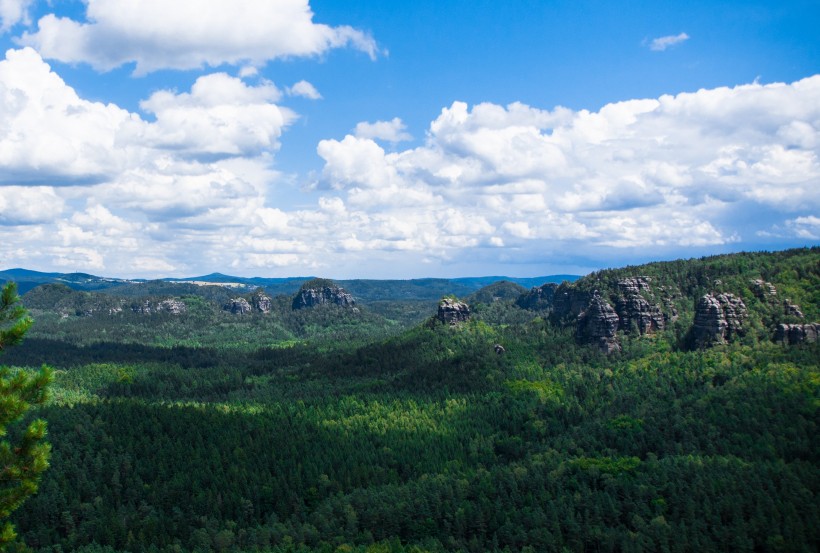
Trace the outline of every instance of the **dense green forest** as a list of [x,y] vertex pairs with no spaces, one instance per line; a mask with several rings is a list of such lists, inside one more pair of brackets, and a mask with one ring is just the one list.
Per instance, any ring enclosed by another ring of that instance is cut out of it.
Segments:
[[[24,343],[3,353],[2,362],[19,371],[36,371],[44,362],[56,369],[50,400],[29,415],[47,420],[52,459],[38,490],[11,518],[21,538],[34,552],[377,551],[817,551],[820,540],[820,443],[820,343],[809,339],[793,344],[778,338],[778,325],[806,325],[820,320],[820,249],[802,249],[771,253],[738,254],[601,271],[548,291],[569,300],[594,294],[616,306],[624,279],[640,276],[652,285],[640,293],[665,316],[663,327],[647,333],[623,323],[612,337],[619,349],[609,354],[587,341],[575,314],[543,300],[526,309],[526,290],[513,283],[495,283],[469,296],[471,320],[451,326],[436,319],[436,302],[415,298],[358,298],[356,308],[327,305],[295,310],[290,295],[271,295],[269,306],[237,315],[225,305],[240,293],[210,286],[186,289],[175,297],[185,308],[140,310],[140,305],[176,305],[155,289],[129,297],[48,285],[31,290],[22,298],[35,320]],[[699,301],[706,294],[726,294],[744,306],[740,329],[711,344],[692,341]],[[248,306],[263,305],[246,293]]]

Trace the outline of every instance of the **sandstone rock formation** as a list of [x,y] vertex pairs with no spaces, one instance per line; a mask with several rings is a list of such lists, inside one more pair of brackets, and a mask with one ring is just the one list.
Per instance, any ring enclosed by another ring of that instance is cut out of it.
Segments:
[[641,335],[653,333],[664,329],[665,323],[665,317],[661,309],[658,305],[650,303],[646,298],[642,296],[641,292],[651,292],[649,277],[639,276],[618,280],[618,288],[622,295],[616,303],[616,311],[620,318],[620,326],[624,331],[629,332],[634,328]]
[[803,319],[804,315],[797,304],[792,304],[788,298],[783,301],[784,313],[788,316]]
[[251,304],[254,309],[260,312],[265,313],[269,313],[273,306],[272,298],[265,294],[263,290],[259,288],[251,297]]
[[161,301],[154,301],[147,299],[137,304],[132,304],[131,308],[134,313],[145,315],[157,314],[165,312],[174,315],[179,315],[186,312],[187,306],[181,300],[173,298],[169,298]]
[[453,325],[468,321],[470,317],[470,310],[467,304],[451,298],[443,298],[439,303],[436,319],[441,322],[446,324]]
[[603,299],[597,291],[595,291],[586,309],[577,317],[577,335],[580,340],[597,344],[604,353],[609,354],[620,350],[620,346],[617,341],[616,334],[619,324],[619,316],[610,304]]
[[552,308],[554,298],[558,285],[554,283],[547,283],[539,287],[534,287],[528,292],[520,296],[516,302],[518,306],[524,309],[535,310],[544,310]]
[[234,298],[228,301],[223,307],[224,310],[229,311],[233,314],[238,315],[242,315],[250,313],[252,311],[252,307],[250,303],[244,298],[238,297],[239,298]]
[[627,295],[634,295],[646,291],[651,291],[650,284],[651,280],[650,277],[644,276],[635,276],[622,279],[617,282],[618,287],[622,294]]
[[355,301],[353,296],[340,287],[329,281],[323,281],[317,280],[306,283],[293,299],[292,306],[294,310],[298,309],[309,308],[321,305],[335,305],[343,307],[355,307]]
[[565,283],[556,288],[553,300],[553,319],[557,320],[569,317],[575,318],[587,308],[592,297],[592,293],[582,290],[578,290],[573,286]]
[[706,294],[698,301],[692,331],[692,338],[698,347],[706,346],[715,343],[724,343],[743,333],[743,322],[746,318],[747,312],[745,305],[741,299],[730,293],[716,295]]
[[775,296],[777,293],[776,289],[774,285],[761,279],[755,279],[751,281],[752,290],[756,296],[760,299],[767,299],[768,297]]
[[806,342],[812,343],[817,341],[820,336],[820,323],[809,323],[805,324],[779,324],[776,330],[775,337],[775,341],[783,344],[790,345]]

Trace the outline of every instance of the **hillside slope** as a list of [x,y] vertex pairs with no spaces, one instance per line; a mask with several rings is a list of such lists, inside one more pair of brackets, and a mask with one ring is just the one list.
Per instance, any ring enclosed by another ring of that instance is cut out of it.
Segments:
[[[451,297],[428,306],[417,323],[399,324],[344,300],[345,291],[333,291],[329,300],[294,309],[294,296],[266,298],[232,291],[231,310],[197,296],[181,297],[186,313],[76,314],[47,323],[52,331],[87,323],[92,342],[73,331],[51,338],[42,332],[4,354],[3,362],[27,368],[50,362],[57,370],[51,403],[37,413],[48,420],[53,455],[39,491],[14,516],[20,534],[34,551],[150,551],[391,552],[536,551],[816,551],[820,545],[820,442],[820,343],[776,341],[776,325],[817,321],[820,249],[734,255],[600,271],[576,282],[525,292],[508,283],[488,286],[465,303]],[[720,295],[734,298],[722,341],[690,342],[700,300],[708,294],[727,317]],[[44,296],[71,309],[94,296],[55,287]],[[614,328],[612,336],[589,336],[596,313]],[[101,330],[121,336],[119,341],[100,341]],[[618,349],[601,348],[600,337],[614,339]],[[389,309],[411,309],[404,299]],[[49,316],[41,310],[33,331]],[[117,301],[143,302],[122,295]]]

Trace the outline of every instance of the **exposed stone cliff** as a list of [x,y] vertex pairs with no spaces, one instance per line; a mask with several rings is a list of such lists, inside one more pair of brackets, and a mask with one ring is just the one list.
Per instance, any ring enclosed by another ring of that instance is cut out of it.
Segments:
[[242,315],[251,313],[252,307],[250,303],[244,298],[238,297],[239,298],[234,298],[228,301],[223,307],[224,311],[229,311],[233,314],[238,315]]
[[531,290],[521,295],[515,304],[524,309],[535,310],[545,310],[553,308],[553,302],[556,290],[558,289],[558,285],[554,283],[547,283],[541,286],[532,288]]
[[783,301],[784,312],[786,316],[802,319],[805,317],[798,305],[794,304],[787,298]]
[[135,304],[131,304],[131,309],[134,313],[146,315],[164,313],[168,313],[174,315],[178,315],[186,312],[187,306],[181,300],[174,298],[170,298],[162,300],[156,301],[147,299]]
[[665,317],[659,305],[650,303],[641,293],[651,293],[649,277],[639,276],[619,280],[617,284],[621,294],[616,303],[616,311],[620,319],[620,327],[626,332],[631,332],[634,328],[641,335],[654,333],[665,328]]
[[707,346],[714,343],[722,343],[730,341],[743,332],[743,323],[747,315],[746,307],[742,300],[731,293],[713,295],[705,294],[697,303],[692,331],[692,338],[698,347]]
[[751,289],[758,298],[764,300],[777,295],[777,291],[774,285],[761,279],[751,280]]
[[775,333],[775,341],[781,343],[789,345],[805,342],[816,342],[820,336],[820,323],[809,323],[805,324],[779,324]]
[[252,294],[250,303],[254,309],[262,313],[269,313],[273,306],[272,298],[266,294],[261,288]]
[[458,300],[449,298],[443,298],[439,303],[436,319],[444,324],[455,325],[469,320],[470,316],[470,310],[467,304]]
[[587,308],[593,296],[591,292],[579,289],[571,284],[563,283],[555,291],[553,299],[552,318],[556,320],[563,319],[574,319]]
[[355,301],[353,296],[340,287],[329,281],[317,279],[304,284],[293,300],[292,305],[292,309],[298,309],[309,308],[321,305],[335,305],[343,307],[355,307]]
[[596,343],[603,352],[609,354],[620,350],[620,346],[617,341],[616,335],[619,325],[619,317],[613,307],[602,298],[599,293],[595,291],[586,309],[577,318],[577,335],[580,340],[591,343]]

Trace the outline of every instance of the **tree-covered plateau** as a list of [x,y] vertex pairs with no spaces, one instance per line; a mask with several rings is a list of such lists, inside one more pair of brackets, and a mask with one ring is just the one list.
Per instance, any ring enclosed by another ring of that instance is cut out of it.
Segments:
[[[211,322],[234,330],[223,338],[209,329],[192,330],[213,337],[206,345],[177,328],[164,344],[149,335],[148,324],[127,316],[136,331],[109,339],[79,340],[71,324],[112,332],[112,322],[104,317],[51,318],[45,309],[33,312],[64,332],[50,337],[36,332],[3,359],[27,372],[47,361],[56,368],[51,400],[31,414],[48,421],[52,455],[39,489],[12,517],[19,534],[34,551],[272,551],[385,551],[816,551],[820,542],[818,411],[820,407],[820,343],[786,344],[773,340],[786,296],[812,322],[820,312],[820,251],[797,250],[770,254],[742,254],[599,272],[576,283],[607,294],[611,283],[628,276],[647,275],[674,296],[680,318],[653,335],[619,331],[621,351],[608,355],[581,340],[574,325],[518,306],[506,286],[488,290],[472,304],[473,319],[458,325],[436,323],[434,306],[421,323],[400,318],[400,307],[354,312],[332,307],[310,312],[290,312],[285,297],[279,312],[233,320],[201,303]],[[694,348],[685,339],[699,297],[716,289],[746,300],[745,334],[732,341]],[[777,288],[777,302],[757,298],[750,287],[755,279]],[[162,314],[154,322],[185,326],[181,321]],[[236,345],[243,329],[255,337]]]

